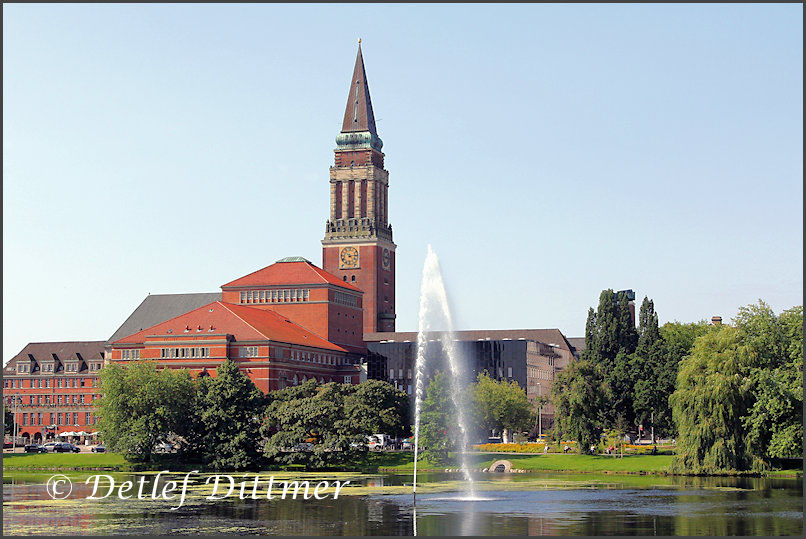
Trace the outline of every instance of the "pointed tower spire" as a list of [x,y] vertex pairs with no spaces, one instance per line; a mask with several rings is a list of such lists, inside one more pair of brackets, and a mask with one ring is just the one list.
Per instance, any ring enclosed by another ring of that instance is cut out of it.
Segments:
[[368,132],[377,137],[376,127],[361,49],[360,38],[354,70],[352,77],[341,133]]

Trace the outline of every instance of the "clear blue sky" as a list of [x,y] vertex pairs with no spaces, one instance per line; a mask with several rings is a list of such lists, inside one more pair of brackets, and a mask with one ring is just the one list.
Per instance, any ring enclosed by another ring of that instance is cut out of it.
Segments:
[[148,293],[203,292],[290,255],[301,255],[319,265],[328,203],[328,172],[347,97],[357,38],[361,36],[374,108],[390,174],[390,217],[397,245],[398,330],[415,330],[419,275],[429,241],[440,256],[459,329],[559,327],[567,336],[583,335],[586,312],[604,288],[631,288],[654,299],[661,321],[733,317],[738,307],[763,298],[777,311],[802,303],[802,94],[802,5],[199,5],[4,5],[3,10],[3,147],[4,362],[30,341],[107,339]]

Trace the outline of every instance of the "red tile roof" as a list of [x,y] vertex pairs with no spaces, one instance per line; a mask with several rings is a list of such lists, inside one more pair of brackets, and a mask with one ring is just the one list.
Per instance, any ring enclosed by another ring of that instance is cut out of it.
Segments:
[[326,283],[342,287],[355,292],[362,292],[362,290],[342,280],[336,276],[322,269],[303,259],[302,261],[278,262],[240,278],[223,285],[221,289],[235,287],[320,284]]
[[199,335],[203,336],[209,333],[212,325],[212,333],[219,334],[225,333],[233,335],[236,341],[253,340],[271,340],[286,343],[308,346],[342,352],[346,350],[313,333],[273,311],[226,303],[217,301],[146,329],[114,342],[113,345],[143,343],[149,335],[169,335],[178,337]]

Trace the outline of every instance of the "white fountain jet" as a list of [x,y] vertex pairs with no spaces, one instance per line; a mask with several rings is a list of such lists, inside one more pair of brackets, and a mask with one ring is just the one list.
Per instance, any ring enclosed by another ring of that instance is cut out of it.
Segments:
[[458,452],[467,490],[465,499],[474,500],[474,487],[469,465],[467,452],[469,435],[466,414],[468,404],[465,399],[467,394],[464,377],[464,366],[458,353],[453,333],[453,327],[451,314],[438,257],[429,244],[424,265],[420,293],[418,339],[415,378],[415,414],[414,435],[415,441],[413,487],[413,496],[416,502],[417,469],[419,442],[420,419],[426,372],[426,350],[429,339],[428,334],[437,332],[443,351],[448,359],[451,373],[451,396],[456,412],[456,417],[460,433]]

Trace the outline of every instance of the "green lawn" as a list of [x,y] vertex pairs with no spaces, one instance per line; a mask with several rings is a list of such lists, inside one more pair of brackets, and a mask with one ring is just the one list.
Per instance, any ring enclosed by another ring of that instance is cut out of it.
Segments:
[[[507,453],[470,454],[471,465],[477,469],[487,468],[495,461],[501,459],[509,460],[513,464],[513,468],[531,471],[606,472],[633,473],[663,473],[671,461],[672,455],[632,455],[621,458],[597,455],[559,454],[535,455],[515,455]],[[384,471],[405,472],[413,472],[413,454],[394,454],[395,460],[390,459],[384,464],[378,458],[378,464]],[[458,463],[436,465],[422,460],[418,462],[418,470],[441,470],[458,467]],[[401,462],[404,455],[408,458]]]
[[499,454],[494,457],[486,459],[481,467],[487,467],[497,459],[506,459],[513,463],[513,467],[530,471],[564,471],[587,472],[637,472],[662,473],[666,470],[672,459],[672,455],[631,455],[620,458],[606,455],[552,454],[528,456],[523,455],[511,456],[504,454]]
[[122,455],[111,453],[52,453],[32,454],[18,453],[20,454],[3,453],[3,470],[53,469],[73,470],[90,469],[104,469],[129,470],[131,465]]

